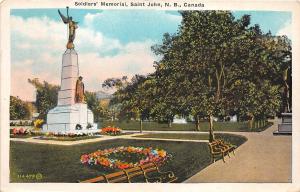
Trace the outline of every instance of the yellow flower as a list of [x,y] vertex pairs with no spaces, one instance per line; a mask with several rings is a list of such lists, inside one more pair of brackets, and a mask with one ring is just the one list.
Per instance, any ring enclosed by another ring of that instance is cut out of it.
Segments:
[[41,128],[44,122],[44,120],[42,119],[36,119],[34,122],[34,127],[37,128]]
[[162,150],[160,150],[159,149],[158,154],[160,157],[165,157],[166,155],[166,151]]

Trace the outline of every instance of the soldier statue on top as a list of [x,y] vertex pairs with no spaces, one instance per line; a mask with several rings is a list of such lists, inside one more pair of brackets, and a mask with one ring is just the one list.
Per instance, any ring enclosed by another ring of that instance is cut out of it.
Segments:
[[67,49],[74,49],[74,45],[73,42],[75,38],[75,30],[79,27],[77,26],[78,22],[73,21],[71,16],[70,18],[68,12],[69,7],[67,7],[67,17],[64,16],[60,11],[59,9],[58,12],[61,18],[65,24],[68,24],[69,30],[69,34],[68,41],[67,46],[66,44]]

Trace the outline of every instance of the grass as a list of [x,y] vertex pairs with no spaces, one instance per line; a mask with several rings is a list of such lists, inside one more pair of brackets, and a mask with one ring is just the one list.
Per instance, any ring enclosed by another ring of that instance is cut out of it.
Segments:
[[[267,128],[272,125],[272,123],[268,122],[266,126],[258,128],[249,129],[248,127],[248,123],[246,122],[214,122],[214,130],[217,131],[239,132],[257,132],[265,130]],[[172,124],[171,128],[168,127],[168,124],[162,123],[153,122],[149,122],[145,121],[144,123],[143,121],[143,130],[147,131],[195,131],[195,124],[190,122],[186,124]],[[139,125],[139,121],[104,121],[99,124],[98,127],[115,126],[120,128],[124,130],[138,130],[140,129]],[[201,122],[200,125],[200,131],[208,131],[209,129],[209,123],[207,122]]]
[[129,135],[133,133],[127,132],[121,132],[123,133],[113,134],[108,134],[100,133],[100,135],[107,136],[116,136]]
[[[93,152],[101,148],[101,150],[112,147],[125,146],[138,146],[160,148],[165,150],[173,156],[172,160],[162,167],[162,170],[174,171],[175,175],[179,178],[177,182],[181,182],[195,174],[210,164],[211,164],[211,159],[209,149],[207,143],[184,142],[176,141],[147,141],[139,140],[115,139],[94,143],[90,143],[73,146],[64,146],[26,143],[17,141],[11,141],[10,146],[10,181],[13,182],[66,182],[70,183],[95,177],[101,174],[105,174],[117,171],[117,170],[106,170],[99,167],[94,168],[81,164],[80,159],[80,155]],[[231,140],[233,144],[239,145],[246,141],[245,137],[225,135],[227,139]],[[36,177],[32,178],[23,178],[24,175],[39,175],[38,180]]]
[[[209,134],[207,133],[200,134],[190,133],[182,134],[184,133],[150,133],[152,134],[148,134],[135,136],[133,137],[146,138],[155,138],[172,139],[176,139],[193,140],[209,140]],[[232,134],[224,133],[215,133],[215,138],[217,139],[221,139],[231,143],[233,143],[238,145],[243,144],[238,141],[233,140],[238,136]],[[238,138],[242,137],[243,136],[239,136]]]
[[34,137],[34,135],[28,135],[30,134],[22,135],[16,135],[10,134],[10,138],[27,138]]
[[138,135],[133,137],[146,138],[155,138],[172,139],[177,139],[194,140],[208,140],[209,136],[209,135],[205,133],[203,134],[187,133],[188,134],[176,133],[150,133],[152,134]]

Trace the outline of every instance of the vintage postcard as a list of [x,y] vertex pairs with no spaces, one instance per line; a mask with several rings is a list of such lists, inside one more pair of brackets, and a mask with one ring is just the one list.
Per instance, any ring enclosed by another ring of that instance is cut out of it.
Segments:
[[297,103],[299,78],[299,4],[295,1],[257,1],[253,2],[223,1],[136,1],[47,1],[4,0],[1,4],[1,145],[1,191],[80,191],[84,190],[117,191],[201,191],[300,191],[299,178],[299,107]]

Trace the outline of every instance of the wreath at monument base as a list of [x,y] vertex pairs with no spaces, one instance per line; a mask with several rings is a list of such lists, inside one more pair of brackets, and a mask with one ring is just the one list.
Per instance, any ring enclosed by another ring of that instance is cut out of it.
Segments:
[[82,126],[80,124],[76,124],[75,129],[76,130],[82,130]]
[[113,168],[124,169],[133,167],[145,164],[150,162],[154,162],[158,164],[161,164],[167,160],[172,156],[165,151],[166,150],[160,149],[154,149],[151,147],[146,148],[144,147],[136,147],[130,146],[126,147],[122,146],[121,147],[105,149],[103,150],[98,150],[92,153],[88,154],[83,154],[80,159],[82,164],[93,165],[97,165],[101,166],[105,168]]

